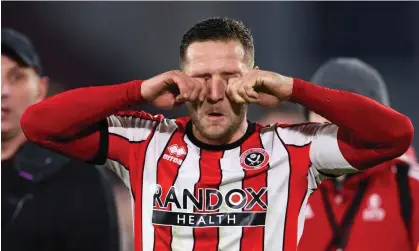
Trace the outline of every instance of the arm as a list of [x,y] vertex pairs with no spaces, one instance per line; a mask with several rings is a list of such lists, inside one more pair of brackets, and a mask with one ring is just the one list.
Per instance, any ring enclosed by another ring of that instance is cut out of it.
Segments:
[[362,170],[402,155],[408,149],[413,137],[413,127],[409,118],[392,109],[370,99],[359,95],[344,91],[339,91],[322,87],[297,79],[293,79],[292,92],[290,101],[300,104],[324,117],[334,124],[323,125],[312,131],[312,140],[310,152],[310,157],[313,164],[317,168],[324,171],[331,169],[349,169],[353,167]]
[[[123,158],[117,154],[122,154],[127,151],[115,151],[111,148],[108,149],[108,123],[118,123],[116,118],[107,120],[107,117],[115,113],[119,110],[131,107],[140,103],[142,99],[140,91],[141,81],[132,81],[123,84],[95,87],[80,88],[62,93],[49,98],[28,108],[24,113],[21,120],[22,129],[27,138],[36,143],[69,156],[86,161],[95,161],[103,163],[108,155],[115,159]],[[122,120],[120,124],[122,127]]]
[[125,164],[129,158],[129,143],[145,141],[163,116],[152,116],[144,112],[137,112],[117,113],[117,111],[135,106],[141,103],[150,102],[159,108],[171,109],[181,102],[195,102],[199,95],[205,97],[206,89],[202,83],[179,71],[169,71],[144,81],[133,81],[116,85],[82,88],[69,91],[56,95],[28,108],[22,116],[21,125],[24,133],[28,139],[43,146],[80,160],[103,164],[107,158],[123,164],[128,168]]
[[329,120],[332,124],[321,126],[317,125],[283,130],[279,129],[280,138],[286,138],[283,143],[297,145],[304,142],[310,145],[310,162],[320,171],[330,171],[330,169],[343,173],[350,171],[365,169],[402,155],[408,148],[413,138],[413,127],[409,118],[392,109],[370,99],[353,93],[325,88],[297,79],[286,77],[277,73],[253,69],[241,77],[230,80],[227,89],[227,93],[234,102],[241,103],[255,103],[266,106],[279,105],[281,101],[291,101],[302,105]]

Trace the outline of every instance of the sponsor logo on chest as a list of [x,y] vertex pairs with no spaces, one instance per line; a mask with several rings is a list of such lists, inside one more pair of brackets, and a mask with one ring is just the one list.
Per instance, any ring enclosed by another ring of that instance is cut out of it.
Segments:
[[[256,191],[252,188],[238,189],[229,190],[224,196],[219,190],[210,188],[203,188],[197,189],[197,195],[185,189],[179,194],[173,186],[164,194],[161,186],[158,184],[153,199],[153,223],[160,225],[171,225],[195,227],[232,226],[259,226],[265,224],[265,219],[267,206],[262,197],[268,191],[268,187],[263,187]],[[174,209],[182,210],[183,212],[170,211]],[[223,207],[224,212],[216,212]],[[255,206],[260,210],[254,211]],[[192,204],[192,208],[187,207]]]

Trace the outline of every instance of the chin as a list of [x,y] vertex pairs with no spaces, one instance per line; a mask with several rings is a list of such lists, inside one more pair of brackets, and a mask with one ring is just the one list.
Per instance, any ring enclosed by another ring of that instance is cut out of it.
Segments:
[[6,133],[12,130],[12,128],[11,124],[6,121],[2,121],[1,124],[1,129],[2,133]]
[[21,129],[22,128],[13,126],[9,123],[6,124],[2,122],[1,127],[1,132],[2,140],[7,140],[14,137],[15,136],[20,132]]
[[226,135],[226,131],[216,131],[218,132],[210,131],[212,132],[205,131],[203,135],[203,136],[209,140],[214,141],[221,141],[225,139],[228,135]]
[[212,121],[208,121],[208,120],[203,123],[202,124],[202,128],[206,131],[224,131],[231,126],[231,123],[226,119],[220,119],[222,120]]

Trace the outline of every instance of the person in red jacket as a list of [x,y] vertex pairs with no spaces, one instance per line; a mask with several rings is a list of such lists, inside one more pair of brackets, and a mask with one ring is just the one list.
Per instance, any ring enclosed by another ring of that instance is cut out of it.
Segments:
[[[169,71],[143,81],[136,80],[116,85],[81,88],[62,93],[28,108],[21,119],[21,125],[26,136],[32,141],[70,156],[87,161],[106,165],[116,171],[131,189],[134,198],[135,224],[135,251],[169,251],[232,250],[253,251],[296,250],[302,227],[307,199],[311,191],[325,175],[357,172],[402,155],[411,144],[414,130],[409,118],[366,97],[322,87],[297,78],[286,77],[274,72],[261,70],[254,65],[254,47],[251,32],[242,22],[227,18],[214,17],[198,22],[185,33],[180,44],[180,70]],[[297,103],[328,118],[334,124],[260,125],[246,119],[247,105],[277,106],[282,101]],[[143,111],[122,111],[145,103],[151,103],[160,108],[171,109],[183,103],[187,105],[189,116],[172,119],[151,115]],[[382,125],[381,120],[393,122]],[[361,112],[365,115],[356,119]]]
[[[337,250],[360,251],[401,251],[415,250],[418,242],[419,232],[419,169],[412,147],[405,154],[398,158],[381,164],[369,170],[355,174],[342,176],[332,179],[327,179],[320,184],[309,200],[306,213],[306,218],[303,235],[299,245],[299,251],[322,251]],[[347,58],[338,58],[326,62],[314,75],[312,81],[326,87],[342,90],[346,90],[363,95],[389,106],[389,100],[385,84],[378,72],[372,67],[357,59]],[[321,116],[312,111],[308,111],[309,121],[322,123],[328,121]],[[391,123],[391,121],[383,121],[383,123]]]

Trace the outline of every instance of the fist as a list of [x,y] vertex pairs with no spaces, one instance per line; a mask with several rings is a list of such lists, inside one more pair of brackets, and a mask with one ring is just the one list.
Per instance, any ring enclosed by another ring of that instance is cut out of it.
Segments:
[[234,78],[230,79],[227,89],[227,94],[232,101],[240,104],[249,103],[254,103],[266,106],[277,106],[283,101],[287,101],[291,95],[292,91],[293,79],[288,77],[283,76],[277,73],[267,71],[263,71],[258,69],[254,69],[243,76],[239,78]]
[[170,109],[185,102],[195,102],[202,101],[205,99],[207,91],[205,84],[197,79],[193,78],[178,70],[173,70],[156,76],[143,82],[141,86],[141,95],[147,102],[152,103],[159,108],[166,109]]

